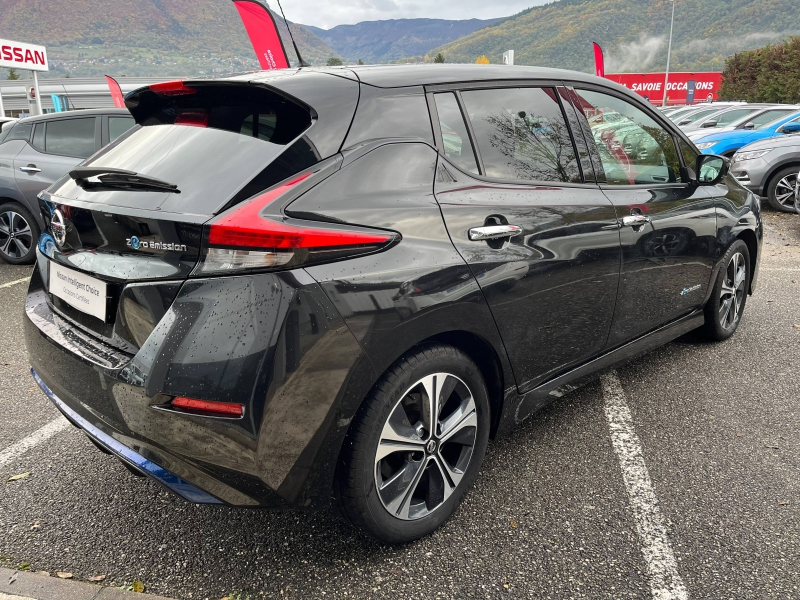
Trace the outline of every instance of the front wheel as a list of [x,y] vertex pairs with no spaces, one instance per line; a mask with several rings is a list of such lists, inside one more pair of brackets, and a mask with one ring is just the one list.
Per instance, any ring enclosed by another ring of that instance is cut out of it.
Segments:
[[783,212],[793,212],[795,209],[795,191],[798,181],[798,173],[799,167],[795,166],[782,169],[771,179],[767,189],[767,198],[770,206],[776,210]]
[[408,542],[432,532],[451,516],[477,477],[488,444],[490,416],[487,390],[479,369],[469,357],[454,347],[436,344],[410,352],[388,370],[359,410],[346,441],[337,479],[338,494],[344,515],[352,524],[369,535],[389,543]]
[[738,328],[746,303],[751,277],[751,264],[748,247],[742,240],[736,240],[730,247],[723,257],[722,264],[714,285],[711,296],[705,308],[705,331],[711,339],[721,341],[730,337]]

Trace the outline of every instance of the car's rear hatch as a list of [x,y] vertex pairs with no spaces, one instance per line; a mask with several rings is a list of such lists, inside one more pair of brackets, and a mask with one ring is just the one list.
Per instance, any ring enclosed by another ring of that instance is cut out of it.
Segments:
[[[358,83],[345,78],[311,72],[310,79],[323,77],[340,106],[345,106],[344,123],[320,124],[321,114],[313,106],[280,89],[302,90],[297,72],[258,82],[251,80],[170,82],[139,89],[125,99],[138,125],[40,195],[40,207],[47,226],[39,245],[41,273],[51,306],[61,317],[126,352],[135,353],[173,301],[183,281],[190,277],[200,256],[205,223],[214,216],[338,151],[357,103]],[[318,91],[321,82],[310,81],[306,87]]]

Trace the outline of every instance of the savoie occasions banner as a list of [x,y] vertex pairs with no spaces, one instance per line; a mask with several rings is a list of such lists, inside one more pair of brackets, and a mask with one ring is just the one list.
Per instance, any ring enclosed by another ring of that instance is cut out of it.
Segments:
[[0,39],[0,68],[9,68],[39,71],[49,71],[46,48],[42,46],[2,39]]
[[[667,90],[667,104],[683,104],[687,102],[709,102],[717,100],[719,91],[722,81],[722,72],[675,72],[669,74]],[[664,88],[665,72],[659,73],[638,73],[606,74],[605,77],[623,85],[654,103],[661,104],[664,97]],[[690,81],[695,81],[694,94],[691,100],[687,98],[689,95]]]

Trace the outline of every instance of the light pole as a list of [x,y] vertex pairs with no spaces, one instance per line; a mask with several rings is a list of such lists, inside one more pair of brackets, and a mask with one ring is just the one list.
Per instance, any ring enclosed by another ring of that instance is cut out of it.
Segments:
[[675,0],[671,0],[672,4],[672,13],[670,27],[670,31],[668,47],[668,52],[664,86],[664,91],[662,103],[662,107],[665,107],[667,102],[667,93],[669,74],[670,63],[671,53],[671,48],[673,32],[674,17],[675,7]]

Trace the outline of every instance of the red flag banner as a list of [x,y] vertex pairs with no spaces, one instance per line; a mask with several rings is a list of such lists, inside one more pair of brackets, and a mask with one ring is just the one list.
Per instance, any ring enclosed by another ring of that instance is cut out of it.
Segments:
[[106,74],[105,78],[109,87],[114,104],[115,108],[126,108],[123,94],[119,85],[117,81],[113,78],[107,75]]
[[289,68],[289,62],[284,46],[277,29],[277,25],[272,14],[266,6],[254,0],[233,0],[241,18],[262,69],[267,70]]
[[598,44],[593,42],[594,55],[595,63],[595,71],[597,76],[601,77],[605,77],[604,70],[604,60],[602,48]]

